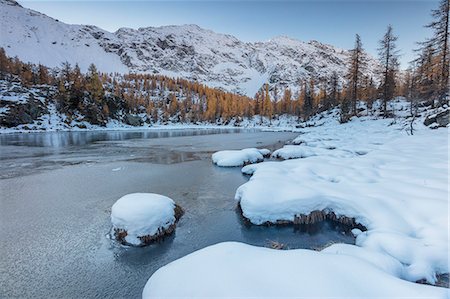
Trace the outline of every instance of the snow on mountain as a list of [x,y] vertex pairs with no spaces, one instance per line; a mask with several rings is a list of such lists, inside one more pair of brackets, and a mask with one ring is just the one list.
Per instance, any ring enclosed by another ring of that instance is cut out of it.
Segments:
[[[95,63],[99,70],[107,72],[134,72],[157,73],[194,80],[216,87],[253,96],[264,83],[269,83],[281,90],[289,87],[295,92],[298,88],[300,79],[309,79],[312,74],[321,79],[329,78],[334,71],[342,77],[346,69],[345,62],[348,55],[348,51],[314,41],[304,42],[286,37],[278,37],[268,41],[252,43],[244,42],[231,35],[221,34],[192,25],[153,27],[134,29],[122,28],[112,33],[90,25],[69,25],[32,10],[24,8],[12,0],[0,0],[0,44],[9,56],[18,56],[21,60],[39,63],[52,67],[60,66],[65,60],[72,64],[79,63],[82,70],[86,70],[90,63]],[[370,65],[374,66],[378,63],[370,57]]]
[[[24,8],[14,1],[10,0],[0,0],[0,44],[9,56],[18,56],[21,60],[29,62],[38,63],[51,67],[60,66],[62,62],[67,61],[73,64],[78,63],[83,70],[87,70],[90,63],[94,62],[102,71],[109,72],[115,71],[122,72],[128,71],[116,54],[106,52],[101,46],[90,30],[94,30],[92,26],[72,25],[65,24],[38,12]],[[112,34],[95,27],[96,32],[112,36]]]

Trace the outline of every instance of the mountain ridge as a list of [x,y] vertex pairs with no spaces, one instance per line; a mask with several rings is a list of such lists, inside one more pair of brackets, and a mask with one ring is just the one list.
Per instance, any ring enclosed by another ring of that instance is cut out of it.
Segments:
[[[316,41],[305,42],[286,36],[277,36],[267,41],[255,42],[245,42],[229,34],[217,33],[194,24],[134,28],[120,28],[114,32],[110,32],[93,25],[76,25],[66,24],[46,15],[23,7],[14,0],[0,0],[1,12],[1,26],[0,42],[9,56],[16,56],[25,61],[43,64],[50,67],[59,67],[63,61],[67,61],[72,64],[78,63],[82,70],[86,70],[90,63],[95,63],[99,70],[106,72],[119,72],[154,73],[193,80],[230,91],[253,96],[264,83],[269,83],[271,87],[281,91],[289,87],[295,94],[302,80],[308,80],[312,77],[324,81],[328,80],[335,71],[341,78],[345,74],[348,51]],[[370,65],[377,66],[376,59],[369,58]],[[375,76],[374,72],[367,72],[367,76]]]

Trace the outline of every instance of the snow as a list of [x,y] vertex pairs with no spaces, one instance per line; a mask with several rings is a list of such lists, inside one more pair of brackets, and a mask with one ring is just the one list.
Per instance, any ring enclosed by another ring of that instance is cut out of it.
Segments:
[[[6,1],[0,1],[0,26],[1,30],[0,39],[0,43],[8,55],[13,57],[18,56],[22,61],[27,62],[40,63],[49,67],[60,67],[63,62],[67,61],[73,65],[77,62],[84,73],[91,63],[95,63],[99,70],[105,72],[127,72],[128,68],[122,63],[119,56],[113,53],[109,53],[105,51],[94,36],[89,33],[85,26],[79,25],[69,25],[58,21],[38,12],[17,6],[8,5]],[[99,32],[105,37],[114,38],[113,34],[92,26],[90,27]]]
[[[269,82],[278,88],[280,94],[287,86],[296,95],[299,88],[298,80],[307,80],[313,75],[323,78],[330,78],[334,71],[342,78],[346,70],[347,51],[315,41],[308,42],[282,37],[263,42],[244,42],[231,35],[217,33],[194,25],[150,27],[136,29],[121,28],[115,32],[109,32],[92,25],[75,25],[67,24],[35,11],[18,6],[9,5],[10,1],[0,0],[0,43],[10,57],[18,56],[23,61],[43,64],[50,67],[59,67],[65,60],[72,64],[78,63],[82,71],[86,71],[90,63],[95,63],[99,71],[125,73],[129,72],[166,74],[175,77],[181,77],[212,86],[216,86],[229,91],[235,91],[253,97],[262,85]],[[370,58],[368,69],[376,69],[376,59]],[[364,75],[377,76],[372,72]]]
[[[423,119],[417,120],[413,137],[406,132],[407,122],[403,119],[373,119],[369,117],[362,117],[340,126],[331,118],[323,119],[320,126],[304,129],[295,142],[301,145],[290,145],[272,154],[284,158],[305,157],[279,162],[265,162],[244,167],[241,172],[253,175],[248,182],[239,187],[235,197],[240,203],[244,216],[256,225],[279,220],[293,221],[296,215],[307,214],[317,210],[331,212],[337,215],[353,218],[368,229],[365,233],[355,230],[357,250],[354,246],[346,246],[339,249],[339,253],[354,256],[377,256],[374,263],[380,268],[395,268],[391,274],[409,281],[424,279],[431,283],[436,282],[436,274],[449,272],[448,258],[449,254],[448,233],[449,206],[448,195],[448,128],[431,130],[422,125]],[[399,112],[407,110],[397,107]],[[393,105],[402,106],[397,101]]]
[[144,287],[142,299],[165,298],[437,298],[448,298],[449,294],[448,289],[440,288],[408,282],[397,278],[383,269],[364,259],[354,256],[337,254],[329,251],[320,252],[299,249],[295,250],[277,250],[257,247],[235,242],[227,242],[214,245],[200,250],[173,262],[155,272]]
[[270,155],[270,151],[267,149],[247,148],[240,150],[227,150],[215,152],[212,156],[212,161],[217,165],[223,167],[231,167],[242,166],[246,164],[253,163],[261,162],[264,160],[264,156]]
[[286,159],[303,158],[313,156],[317,154],[311,149],[307,147],[294,145],[287,145],[282,148],[275,151],[271,156],[275,158]]
[[[268,161],[243,167],[242,172],[253,176],[236,191],[236,198],[240,203],[244,216],[255,224],[285,220],[292,221],[296,215],[319,210],[333,212],[338,216],[354,217],[357,223],[364,225],[368,230],[354,228],[355,244],[334,244],[320,251],[299,249],[282,251],[231,242],[221,243],[202,249],[160,268],[148,281],[143,291],[143,298],[253,298],[317,297],[328,298],[450,298],[450,289],[415,283],[422,278],[432,284],[436,282],[436,275],[449,272],[448,221],[449,217],[448,180],[448,127],[431,130],[423,125],[424,113],[416,121],[414,135],[409,135],[406,102],[396,101],[389,106],[399,116],[394,119],[377,119],[372,116],[353,118],[349,123],[338,125],[335,111],[325,117],[319,115],[312,120],[317,126],[302,128],[301,135],[292,142],[272,155],[289,161]],[[240,151],[233,151],[236,156]]]
[[141,240],[137,237],[148,236],[153,236],[163,229],[166,229],[175,223],[175,204],[173,200],[165,196],[151,193],[136,193],[123,196],[112,206],[111,213],[111,221],[114,229],[127,230],[126,242],[133,245],[141,245]]

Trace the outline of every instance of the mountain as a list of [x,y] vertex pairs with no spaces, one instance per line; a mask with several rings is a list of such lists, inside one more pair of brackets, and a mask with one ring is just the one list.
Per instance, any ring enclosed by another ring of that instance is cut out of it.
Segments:
[[[213,87],[217,87],[251,96],[266,82],[280,90],[290,88],[295,92],[298,88],[300,80],[308,79],[313,75],[320,79],[328,79],[334,71],[341,76],[345,73],[348,51],[314,41],[304,42],[287,37],[277,37],[268,41],[252,43],[242,41],[231,35],[221,34],[192,25],[153,27],[134,29],[122,28],[113,33],[91,25],[69,25],[35,11],[23,7],[13,0],[0,0],[0,44],[9,56],[17,56],[22,60],[54,67],[60,66],[65,60],[73,64],[78,63],[82,70],[86,70],[90,63],[95,63],[99,70],[106,72],[123,72],[157,73],[174,77],[180,77],[201,82]],[[369,63],[372,70],[378,63],[371,57]]]

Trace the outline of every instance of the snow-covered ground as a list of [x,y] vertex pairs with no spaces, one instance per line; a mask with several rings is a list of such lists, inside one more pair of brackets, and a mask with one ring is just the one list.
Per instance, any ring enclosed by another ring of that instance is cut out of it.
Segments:
[[111,221],[113,226],[113,230],[121,232],[126,232],[126,236],[122,239],[128,244],[135,245],[140,245],[144,242],[138,237],[151,236],[156,236],[173,226],[176,220],[175,213],[175,204],[173,200],[165,196],[151,193],[136,193],[123,196],[112,206],[111,213]]
[[[242,171],[253,175],[247,183],[237,189],[236,198],[240,203],[244,216],[256,224],[281,220],[292,221],[301,214],[307,215],[314,211],[334,212],[338,216],[352,217],[369,230],[357,235],[356,244],[369,252],[376,252],[395,259],[401,267],[398,277],[412,281],[424,279],[431,283],[435,282],[437,273],[449,273],[448,257],[449,253],[448,234],[448,128],[431,130],[418,123],[413,136],[409,135],[403,126],[406,122],[399,118],[395,124],[391,118],[374,120],[369,117],[363,117],[339,126],[332,119],[325,120],[322,126],[306,129],[294,142],[301,145],[289,145],[273,154],[292,159],[301,155],[308,158],[277,162],[270,162],[245,166]],[[339,253],[354,255],[345,248],[340,248]]]
[[[423,125],[423,120],[431,111],[421,111],[414,124],[414,135],[410,134],[408,102],[394,101],[389,107],[396,112],[397,118],[381,119],[371,116],[356,118],[345,124],[339,124],[336,111],[319,115],[312,120],[317,126],[304,128],[293,143],[273,153],[273,157],[291,160],[266,162],[244,166],[241,172],[252,175],[248,182],[238,188],[235,197],[239,202],[244,216],[255,224],[282,221],[295,221],[296,217],[316,211],[321,211],[351,218],[368,229],[364,232],[358,229],[351,230],[356,237],[355,245],[335,244],[319,252],[296,250],[282,252],[234,243],[222,243],[199,251],[162,268],[151,277],[143,293],[144,298],[169,297],[180,295],[191,297],[342,297],[450,298],[449,290],[415,283],[423,279],[432,284],[436,283],[437,275],[449,272],[449,253],[448,141],[449,133],[448,128],[431,129]],[[174,287],[165,288],[169,282]]]
[[449,294],[448,289],[440,288],[408,282],[391,275],[371,262],[358,257],[328,252],[319,252],[308,250],[277,250],[257,247],[235,242],[225,242],[202,249],[159,269],[148,281],[143,291],[143,299],[170,298],[437,298],[448,298]]
[[227,150],[215,152],[212,156],[212,161],[217,165],[223,167],[233,167],[242,166],[248,164],[256,163],[264,161],[264,157],[270,155],[270,150],[266,149],[247,148],[240,150]]

